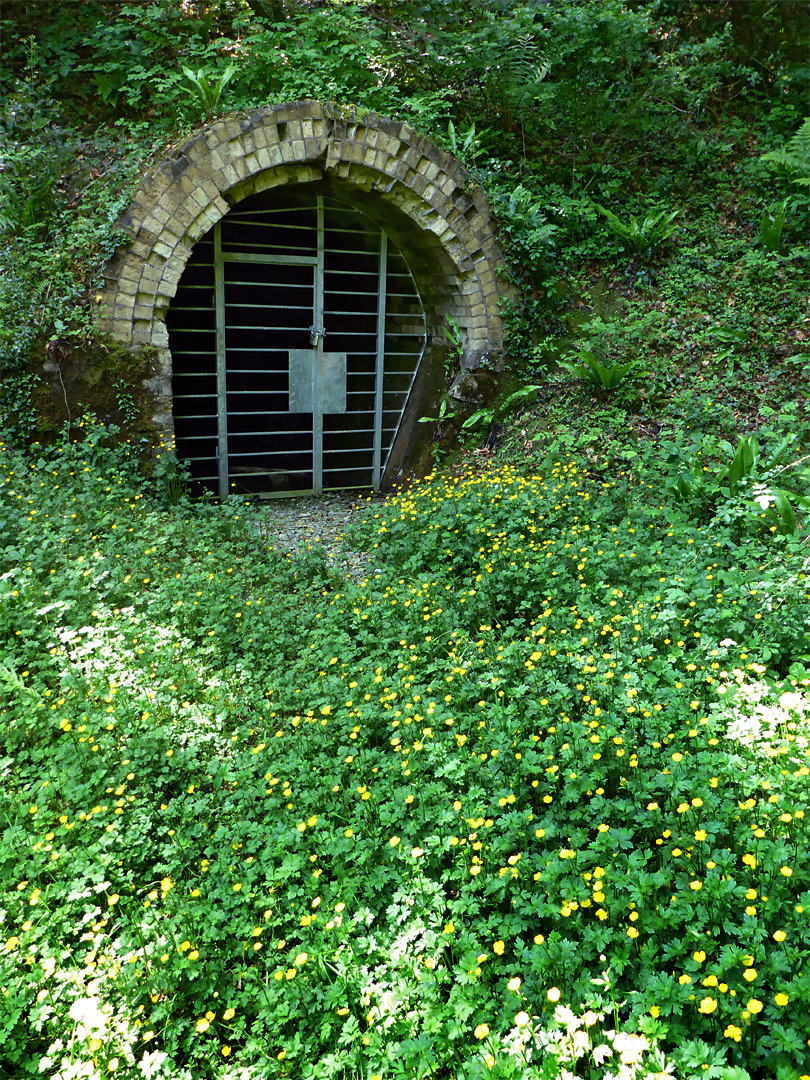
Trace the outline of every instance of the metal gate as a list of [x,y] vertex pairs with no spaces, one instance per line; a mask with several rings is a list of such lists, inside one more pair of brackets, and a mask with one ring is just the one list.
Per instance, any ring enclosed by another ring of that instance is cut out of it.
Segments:
[[167,318],[173,367],[172,386],[177,451],[199,484],[222,496],[235,489],[264,496],[301,494],[351,488],[379,488],[426,342],[425,318],[416,285],[405,260],[382,229],[355,208],[312,190],[285,191],[283,197],[253,196],[223,218],[194,248]]

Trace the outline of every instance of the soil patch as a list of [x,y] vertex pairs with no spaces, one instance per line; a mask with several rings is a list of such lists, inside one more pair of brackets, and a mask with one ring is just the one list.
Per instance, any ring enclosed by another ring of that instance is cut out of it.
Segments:
[[271,500],[256,509],[257,530],[272,551],[286,555],[304,551],[322,549],[328,561],[341,575],[360,581],[374,574],[377,569],[376,555],[353,550],[346,539],[346,532],[373,500],[355,494],[334,493],[321,496]]

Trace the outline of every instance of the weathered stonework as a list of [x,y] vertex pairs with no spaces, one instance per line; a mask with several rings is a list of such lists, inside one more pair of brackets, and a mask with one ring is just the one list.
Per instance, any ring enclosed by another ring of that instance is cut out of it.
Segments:
[[249,195],[282,185],[326,181],[386,229],[408,260],[422,296],[428,323],[428,349],[436,350],[446,344],[443,331],[449,316],[459,325],[464,345],[462,367],[472,369],[502,348],[504,334],[497,303],[504,290],[498,279],[501,254],[483,193],[471,181],[465,169],[447,153],[405,123],[311,100],[273,106],[213,123],[170,152],[142,181],[121,223],[132,239],[108,264],[102,301],[106,309],[106,330],[120,343],[157,348],[157,364],[148,385],[155,399],[155,423],[161,434],[171,435],[171,363],[165,317],[193,247],[228,210]]

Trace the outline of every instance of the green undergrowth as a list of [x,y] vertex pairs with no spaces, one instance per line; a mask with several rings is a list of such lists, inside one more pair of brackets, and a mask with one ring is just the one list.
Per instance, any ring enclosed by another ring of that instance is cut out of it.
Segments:
[[343,580],[317,548],[284,558],[261,542],[255,510],[241,502],[169,505],[161,476],[146,485],[130,453],[90,422],[85,440],[23,455],[4,446],[0,487],[0,760],[3,831],[0,846],[0,1068],[7,1077],[415,1078],[704,1077],[794,1080],[806,1076],[810,1049],[810,870],[807,866],[810,680],[808,553],[801,526],[786,530],[774,508],[740,493],[737,514],[686,509],[652,472],[594,471],[573,455],[552,454],[529,475],[512,468],[436,475],[393,498],[369,504],[353,542],[373,553],[371,577],[359,585]]

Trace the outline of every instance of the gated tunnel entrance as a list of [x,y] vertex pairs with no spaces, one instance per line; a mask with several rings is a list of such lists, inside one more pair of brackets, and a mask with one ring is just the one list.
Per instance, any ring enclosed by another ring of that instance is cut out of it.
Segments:
[[[144,176],[119,225],[129,236],[106,266],[104,290],[96,298],[110,338],[145,355],[143,386],[150,397],[155,440],[176,445],[178,457],[188,462],[197,488],[221,497],[233,490],[266,496],[391,486],[423,467],[428,456],[420,414],[435,411],[451,366],[469,370],[498,361],[505,340],[499,302],[511,292],[501,276],[502,254],[483,193],[461,164],[407,123],[346,107],[309,100],[265,106],[211,122],[167,151]],[[452,319],[454,352],[448,356],[447,322]]]
[[384,230],[359,210],[314,186],[280,188],[247,198],[226,215],[195,245],[166,318],[173,361],[172,392],[177,455],[188,462],[196,483],[222,496],[233,490],[267,496],[301,494],[353,488],[378,489],[426,343],[426,322],[417,287],[406,260]]

